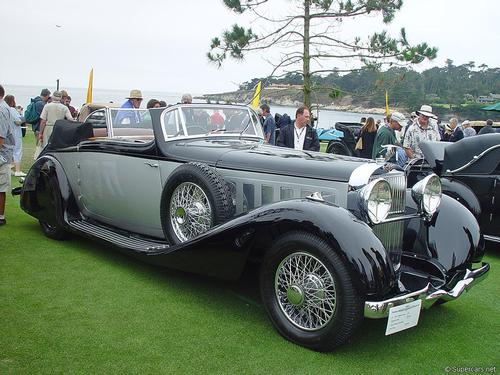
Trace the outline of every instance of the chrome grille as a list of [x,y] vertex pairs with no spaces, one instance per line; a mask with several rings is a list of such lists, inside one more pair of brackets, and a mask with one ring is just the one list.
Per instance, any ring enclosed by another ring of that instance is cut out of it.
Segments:
[[401,214],[405,212],[406,182],[406,178],[404,173],[395,171],[382,175],[372,176],[371,180],[378,178],[382,178],[386,180],[390,185],[393,199],[390,211],[388,217],[395,214]]
[[395,269],[396,270],[399,268],[401,257],[403,241],[404,220],[398,221],[378,224],[373,227],[373,231],[382,243],[387,252],[388,252]]
[[[382,243],[387,251],[392,262],[395,270],[398,270],[400,266],[403,243],[404,219],[399,221],[396,221],[378,224],[373,227],[373,231]],[[389,210],[388,218],[393,218],[404,214],[406,205],[406,178],[403,172],[394,171],[383,175],[373,176],[372,179],[377,178],[383,178],[390,184],[393,199],[390,211]]]

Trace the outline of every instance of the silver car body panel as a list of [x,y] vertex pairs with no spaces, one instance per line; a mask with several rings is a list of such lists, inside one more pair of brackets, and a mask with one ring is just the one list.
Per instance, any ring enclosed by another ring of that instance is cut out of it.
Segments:
[[[67,173],[81,211],[86,217],[132,232],[164,239],[158,197],[162,197],[162,190],[172,172],[183,163],[179,161],[150,159],[109,152],[87,151],[74,153],[61,153],[58,157]],[[333,181],[303,177],[237,170],[230,167],[217,168],[224,178],[232,187],[234,201],[237,215],[263,205],[294,198],[304,198],[316,192],[321,194],[324,200],[342,207],[347,207],[347,195],[349,190],[358,189],[371,180],[372,174],[381,166],[371,162],[361,164],[352,173],[348,183],[341,181]],[[176,128],[186,130],[185,120],[177,106],[162,111],[161,119],[163,142],[178,142],[180,138],[195,138],[200,136],[184,136],[169,138],[166,134],[164,118],[169,113],[174,114]],[[122,143],[130,146],[131,140],[113,138],[111,115],[107,109],[108,140],[114,144]],[[404,207],[404,195],[398,194],[399,201],[398,208]],[[393,246],[399,246],[401,238],[390,240]],[[405,176],[400,172],[392,171],[388,176]],[[218,134],[223,138],[232,136],[229,134]],[[387,230],[395,229],[389,223]],[[255,125],[252,117],[251,126]],[[104,138],[100,142],[108,142]]]
[[[66,153],[57,155],[68,175],[71,187],[77,199],[77,203],[81,211],[86,217],[115,226],[119,223],[119,228],[133,232],[163,238],[158,200],[162,192],[162,186],[158,164],[158,160],[141,158],[117,154],[94,152],[81,152],[77,153]],[[115,218],[120,218],[119,222]]]
[[344,207],[347,205],[347,184],[339,182],[335,182],[323,180],[313,180],[306,178],[287,176],[278,176],[266,174],[244,171],[222,169],[218,169],[226,181],[233,185],[233,192],[236,205],[236,215],[267,204],[289,199],[298,198],[304,198],[316,192],[320,192],[325,201]]

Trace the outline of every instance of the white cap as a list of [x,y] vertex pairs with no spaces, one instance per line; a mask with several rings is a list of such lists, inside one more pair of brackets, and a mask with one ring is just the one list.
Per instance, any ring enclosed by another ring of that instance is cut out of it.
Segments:
[[402,113],[398,112],[393,112],[391,115],[391,120],[398,122],[401,126],[405,126],[406,124],[406,119],[404,115]]

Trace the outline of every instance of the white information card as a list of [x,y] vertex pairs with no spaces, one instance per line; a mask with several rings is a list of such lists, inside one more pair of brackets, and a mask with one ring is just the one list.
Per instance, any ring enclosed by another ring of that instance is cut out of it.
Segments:
[[395,307],[389,308],[389,315],[385,335],[390,335],[415,326],[417,326],[422,303],[421,299],[402,305]]

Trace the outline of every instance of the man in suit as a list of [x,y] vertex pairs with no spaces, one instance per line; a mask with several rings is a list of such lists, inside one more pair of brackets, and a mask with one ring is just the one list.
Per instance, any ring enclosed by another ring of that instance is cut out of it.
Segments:
[[281,129],[277,143],[278,146],[292,148],[297,150],[318,151],[320,148],[319,139],[315,130],[309,125],[310,121],[310,113],[308,107],[302,106],[297,109],[295,122]]
[[453,117],[450,121],[450,127],[452,131],[452,132],[449,138],[449,142],[456,142],[464,138],[464,134],[460,127],[458,125],[458,119]]

